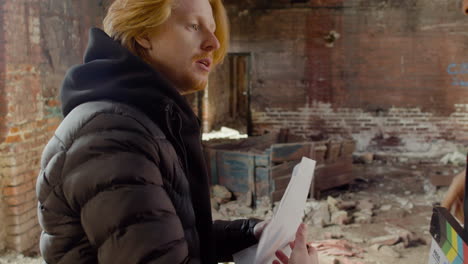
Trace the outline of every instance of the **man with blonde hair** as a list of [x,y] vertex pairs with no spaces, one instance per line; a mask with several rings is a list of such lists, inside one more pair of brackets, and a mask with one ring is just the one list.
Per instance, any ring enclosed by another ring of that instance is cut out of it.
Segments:
[[45,262],[50,263],[214,263],[231,259],[233,253],[257,243],[264,224],[257,224],[259,220],[212,221],[208,182],[200,138],[200,123],[182,95],[203,89],[214,66],[221,62],[226,54],[228,42],[228,22],[221,0],[114,0],[104,21],[105,32],[97,28],[91,29],[89,44],[82,64],[73,67],[68,71],[61,89],[62,112],[65,118],[44,150],[37,185],[39,221],[43,230],[40,241],[40,249]]

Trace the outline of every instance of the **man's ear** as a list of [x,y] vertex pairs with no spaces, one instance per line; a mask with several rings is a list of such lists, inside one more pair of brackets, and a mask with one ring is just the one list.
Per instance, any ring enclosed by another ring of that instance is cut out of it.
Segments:
[[150,50],[152,49],[152,45],[150,40],[147,34],[140,36],[135,38],[136,42],[142,47],[145,49]]

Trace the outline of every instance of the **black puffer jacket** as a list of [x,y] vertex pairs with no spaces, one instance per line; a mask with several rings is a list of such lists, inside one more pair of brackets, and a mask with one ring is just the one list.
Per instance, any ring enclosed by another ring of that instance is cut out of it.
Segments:
[[92,29],[84,64],[73,67],[67,74],[61,92],[62,105],[65,118],[44,150],[37,185],[37,193],[39,201],[38,216],[43,230],[40,241],[40,247],[44,260],[48,263],[212,263],[229,260],[232,254],[257,242],[252,233],[257,220],[220,221],[212,222],[207,175],[201,146],[199,122],[183,97],[161,76],[146,64],[98,29]]

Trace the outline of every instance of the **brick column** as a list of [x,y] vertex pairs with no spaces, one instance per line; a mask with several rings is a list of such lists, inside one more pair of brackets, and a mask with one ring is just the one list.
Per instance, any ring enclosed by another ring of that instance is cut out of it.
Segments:
[[6,128],[0,146],[0,173],[2,180],[3,225],[4,245],[8,248],[22,252],[36,249],[40,230],[36,214],[35,181],[38,170],[41,151],[50,134],[46,117],[44,113],[44,105],[42,101],[40,67],[42,57],[40,27],[40,8],[39,1],[3,1],[3,27],[2,34],[6,40],[2,45],[4,52],[3,67],[4,81],[3,85],[4,107],[2,114],[6,115],[2,125]]
[[57,99],[60,85],[67,69],[74,64],[80,63],[87,41],[88,28],[93,25],[100,25],[103,15],[103,8],[97,0],[76,1],[70,0],[53,1],[41,0],[18,0],[16,1],[0,1],[0,169],[0,230],[0,250],[6,248],[20,252],[37,251],[40,232],[37,216],[37,201],[35,193],[36,178],[39,172],[41,155],[44,147],[61,121],[60,105]]

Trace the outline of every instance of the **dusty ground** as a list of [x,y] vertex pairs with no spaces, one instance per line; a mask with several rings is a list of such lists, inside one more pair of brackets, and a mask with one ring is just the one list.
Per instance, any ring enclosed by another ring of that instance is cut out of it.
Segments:
[[[428,231],[432,212],[432,206],[441,201],[448,187],[436,188],[429,182],[429,176],[434,174],[447,175],[452,175],[463,169],[459,167],[432,164],[406,163],[390,164],[374,163],[370,165],[356,165],[355,172],[359,178],[354,184],[339,189],[335,189],[322,194],[322,198],[318,201],[309,201],[308,205],[313,207],[330,204],[326,200],[344,201],[358,204],[363,200],[368,201],[367,206],[372,205],[372,216],[358,223],[354,219],[347,224],[338,224],[328,223],[323,226],[312,223],[312,219],[317,217],[309,214],[309,240],[317,245],[330,243],[343,246],[319,251],[321,264],[336,264],[340,263],[357,264],[365,263],[374,264],[392,264],[396,263],[427,264],[431,237]],[[255,217],[264,218],[265,212],[250,212],[244,207],[237,208],[232,201],[226,205],[221,205],[220,210],[214,213],[214,218],[223,219],[234,219],[240,217]],[[376,239],[393,236],[397,234],[402,234],[400,241],[391,242],[387,245],[378,243],[374,244]],[[346,210],[351,219],[361,210],[353,208]],[[267,213],[266,218],[270,217],[272,213]],[[239,214],[235,215],[236,209]]]
[[[310,240],[324,239],[327,233],[342,235],[344,239],[348,240],[366,251],[360,258],[348,258],[355,263],[379,263],[383,264],[398,263],[427,263],[431,238],[428,231],[432,212],[432,205],[440,201],[448,188],[437,189],[430,184],[428,177],[432,174],[452,174],[459,171],[459,167],[443,167],[431,165],[408,164],[390,165],[377,165],[361,166],[358,170],[362,178],[346,189],[331,191],[329,195],[346,200],[353,200],[370,199],[375,205],[374,213],[371,223],[367,224],[333,225],[325,228],[311,227]],[[370,245],[371,239],[391,234],[401,229],[413,232],[415,236],[422,240],[406,247],[401,243],[392,246],[379,249]],[[323,263],[332,263],[333,259],[338,257],[328,257],[322,256]]]
[[[309,241],[327,241],[331,238],[343,242],[352,247],[350,251],[359,253],[358,256],[328,256],[324,250],[320,252],[321,264],[349,263],[356,264],[360,263],[385,264],[403,263],[414,264],[419,263],[423,264],[427,263],[430,242],[429,225],[433,204],[441,200],[447,188],[441,188],[437,189],[429,183],[428,178],[431,174],[449,175],[458,172],[462,168],[427,164],[384,164],[374,163],[370,165],[356,165],[356,172],[359,178],[354,184],[339,189],[335,189],[322,194],[321,200],[312,202],[326,204],[329,196],[339,201],[352,201],[369,200],[373,205],[372,214],[369,223],[327,224],[325,227],[310,225]],[[371,241],[375,238],[394,234],[402,230],[407,230],[416,240],[406,245],[402,242],[389,246],[372,246]],[[27,257],[13,253],[4,252],[0,254],[0,263],[36,264],[41,263],[40,257]],[[267,211],[257,212],[242,207],[238,212],[229,211],[229,216],[218,213],[214,213],[215,218],[229,219],[252,216],[261,217],[270,217],[272,213]],[[332,251],[332,255],[345,255],[348,252]],[[363,249],[362,253],[357,249]],[[352,209],[349,214],[353,213]]]
[[1,253],[0,254],[0,264],[41,264],[43,260],[39,257],[28,257],[21,254],[19,254],[11,252],[3,252]]

